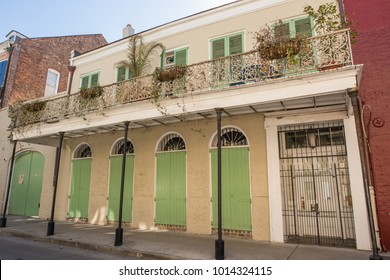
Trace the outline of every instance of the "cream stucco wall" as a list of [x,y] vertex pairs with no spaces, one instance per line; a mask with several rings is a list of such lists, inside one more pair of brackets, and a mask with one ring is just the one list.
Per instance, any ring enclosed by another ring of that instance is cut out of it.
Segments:
[[[156,146],[160,139],[168,133],[174,132],[180,134],[186,143],[187,159],[187,220],[187,232],[199,234],[211,234],[211,195],[210,142],[216,131],[216,119],[183,122],[166,126],[159,126],[130,130],[128,138],[133,142],[135,149],[134,189],[133,200],[132,226],[144,229],[154,229],[155,162]],[[65,220],[68,207],[68,199],[70,184],[72,154],[79,144],[88,143],[91,147],[93,153],[92,162],[92,172],[89,205],[89,222],[96,224],[106,224],[109,173],[109,156],[111,148],[115,141],[123,137],[123,132],[116,132],[95,135],[72,140],[65,141],[61,163],[61,167],[56,211],[58,219]],[[259,240],[269,240],[269,222],[267,174],[264,117],[260,114],[251,114],[234,117],[224,117],[222,125],[238,127],[247,135],[250,146],[250,168],[252,203],[252,230],[253,238]]]
[[[167,50],[171,50],[184,47],[188,47],[188,63],[193,64],[211,59],[210,48],[210,40],[220,37],[239,32],[244,32],[244,52],[252,50],[254,45],[253,33],[257,31],[264,25],[280,20],[286,20],[299,17],[304,16],[303,10],[305,6],[309,4],[316,7],[330,0],[287,0],[277,4],[272,4],[266,8],[260,10],[242,13],[240,7],[244,5],[249,5],[253,2],[268,2],[263,0],[256,1],[245,1],[224,7],[219,11],[218,9],[171,23],[142,33],[146,42],[150,36],[154,41],[162,43]],[[80,87],[80,77],[88,73],[99,71],[100,73],[99,81],[100,85],[107,85],[116,82],[116,65],[120,62],[126,59],[126,55],[128,43],[128,39],[124,39],[97,50],[75,58],[73,64],[77,67],[75,71],[72,87],[72,92],[77,92]],[[205,22],[210,20],[211,24],[201,24],[192,28],[186,27],[186,24],[192,24],[191,20],[199,19]],[[150,74],[156,67],[160,66],[160,57],[157,53],[149,70]],[[231,15],[226,18],[220,18],[221,12]],[[168,33],[168,29],[173,31]]]

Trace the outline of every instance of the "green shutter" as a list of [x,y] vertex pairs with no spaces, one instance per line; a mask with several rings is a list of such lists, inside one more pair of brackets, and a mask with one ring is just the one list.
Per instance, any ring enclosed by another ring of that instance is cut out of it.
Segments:
[[87,77],[83,77],[81,83],[81,88],[88,88],[89,82],[89,76],[85,76]]
[[[250,194],[249,156],[249,149],[245,147],[243,148],[226,148],[222,149],[222,226],[224,229],[237,230],[242,230],[251,231],[251,217]],[[217,164],[217,149],[211,150],[212,166],[212,223],[213,229],[217,227],[218,208],[218,192],[217,187],[218,183]]]
[[186,154],[183,150],[182,152],[174,152],[160,153],[157,155],[156,194],[156,210],[155,221],[157,224],[170,225],[177,225],[186,226],[186,200],[185,202],[186,194]]
[[242,43],[243,39],[243,35],[241,34],[237,35],[236,35],[229,37],[229,55],[239,54],[243,52],[243,45]]
[[126,80],[126,68],[125,66],[121,66],[117,68],[117,82],[123,81]]
[[212,59],[215,59],[220,58],[225,56],[225,40],[226,39],[222,38],[220,39],[219,39],[212,41]]
[[296,35],[300,35],[303,37],[311,37],[312,35],[311,22],[309,17],[303,19],[297,20],[294,22],[295,26]]
[[71,190],[70,196],[68,217],[75,218],[88,218],[89,194],[90,187],[91,167],[91,159],[77,159],[72,162]]
[[[122,169],[122,156],[121,155],[117,156],[110,156],[110,173],[109,194],[109,198],[107,218],[110,221],[118,221],[119,214],[120,194],[121,177]],[[134,157],[134,155],[126,155],[126,165],[124,187],[123,203],[123,207],[122,218],[124,222],[132,222],[132,208],[133,186]]]
[[39,213],[39,206],[41,194],[44,163],[44,159],[43,155],[37,152],[28,152],[23,154],[16,159],[12,180],[12,185],[9,208],[9,212],[10,214],[26,216],[37,216]]
[[174,55],[175,55],[174,62],[175,60],[175,65],[178,65],[183,66],[187,65],[187,49],[181,49],[183,50],[176,51]]
[[92,75],[91,76],[91,83],[90,87],[94,87],[99,85],[98,84],[99,74],[97,73]]

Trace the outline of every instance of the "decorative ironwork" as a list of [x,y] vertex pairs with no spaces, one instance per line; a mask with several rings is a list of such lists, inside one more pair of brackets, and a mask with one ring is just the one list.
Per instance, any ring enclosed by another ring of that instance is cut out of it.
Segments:
[[170,151],[185,150],[186,148],[185,142],[184,141],[181,137],[180,135],[173,133],[165,136],[160,142],[158,147],[158,151]]
[[159,81],[151,75],[139,77],[102,87],[102,93],[94,98],[88,99],[82,98],[80,93],[59,96],[47,99],[45,108],[37,112],[32,112],[24,109],[23,105],[29,102],[13,106],[10,111],[10,116],[13,121],[13,128],[21,127],[40,122],[53,122],[73,116],[81,116],[92,111],[99,111],[119,105],[141,101],[161,99],[174,95],[183,95],[228,87],[239,86],[255,83],[263,83],[288,76],[297,76],[328,69],[332,67],[339,67],[353,64],[349,34],[349,30],[343,30],[307,39],[305,45],[293,59],[282,59],[269,60],[263,59],[258,50],[203,62],[187,66],[184,75],[168,81]]
[[[111,153],[113,155],[123,155],[124,149],[125,144],[124,139],[121,139],[117,141],[114,146]],[[129,140],[127,140],[127,143],[126,154],[133,154],[134,152],[134,148],[133,143]]]
[[332,246],[355,247],[356,243],[351,190],[344,132],[343,122],[333,122],[317,124],[285,127],[279,129],[280,165],[280,172],[283,201],[284,234],[286,242],[320,244]]
[[87,158],[92,157],[92,152],[90,146],[87,144],[81,144],[76,150],[74,153],[74,157],[75,159],[80,158]]
[[[221,135],[221,145],[222,147],[235,146],[244,146],[248,145],[247,139],[243,133],[239,130],[235,128],[226,128],[222,130]],[[217,138],[216,136],[213,140],[213,147],[217,147]]]

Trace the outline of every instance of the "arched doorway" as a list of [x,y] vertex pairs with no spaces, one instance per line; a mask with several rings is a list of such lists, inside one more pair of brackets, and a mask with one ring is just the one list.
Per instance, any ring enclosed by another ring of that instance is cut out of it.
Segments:
[[156,157],[156,206],[155,221],[156,225],[186,227],[186,146],[184,141],[181,136],[175,133],[172,133],[167,135],[159,142]]
[[44,165],[44,157],[41,153],[34,151],[29,151],[21,153],[16,159],[12,179],[12,186],[10,198],[9,211],[8,209],[9,214],[28,216],[38,216],[39,212]]
[[[121,182],[122,166],[122,160],[125,143],[124,139],[119,139],[114,145],[111,151],[110,160],[110,169],[109,192],[107,219],[108,222],[118,221],[119,217],[120,193]],[[123,201],[123,212],[122,221],[130,223],[132,220],[132,210],[133,188],[134,160],[134,148],[133,143],[129,140],[127,140],[125,174]]]
[[[251,203],[250,184],[249,161],[249,148],[246,136],[238,129],[231,127],[223,129],[221,133],[222,159],[222,228],[226,230],[251,232],[252,228],[251,223]],[[215,136],[212,142],[211,154],[212,170],[212,228],[217,228],[218,216],[218,192],[217,188],[218,184],[218,175],[217,168],[218,164],[217,153],[217,136]]]
[[71,187],[69,199],[69,207],[68,218],[73,218],[82,219],[86,221],[88,220],[89,193],[90,189],[91,166],[92,158],[92,152],[90,146],[87,144],[80,144],[76,149],[73,156],[72,164]]

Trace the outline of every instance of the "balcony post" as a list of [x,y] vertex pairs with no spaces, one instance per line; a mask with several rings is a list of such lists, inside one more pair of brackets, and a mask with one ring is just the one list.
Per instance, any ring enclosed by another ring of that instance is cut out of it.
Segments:
[[122,219],[123,205],[124,187],[125,173],[126,161],[127,145],[127,141],[129,122],[127,121],[125,122],[124,123],[125,127],[124,138],[124,147],[122,157],[122,170],[121,174],[120,195],[119,208],[118,227],[116,228],[115,237],[115,241],[114,246],[121,246],[123,243],[123,236]]
[[215,259],[219,260],[223,260],[225,258],[224,253],[224,242],[222,238],[222,170],[221,159],[222,161],[221,152],[221,120],[222,108],[216,108],[217,118],[217,159],[218,185],[217,184],[218,191],[218,238],[215,242]]
[[17,141],[16,139],[13,143],[13,150],[12,152],[11,163],[8,178],[8,182],[6,194],[5,201],[3,209],[3,214],[1,218],[0,219],[0,226],[1,228],[6,227],[6,220],[7,222],[6,214],[8,206],[9,196],[10,192],[11,184],[13,173],[13,169],[15,156],[17,143]]
[[47,232],[47,236],[48,236],[54,235],[54,230],[55,226],[54,217],[55,207],[57,188],[58,182],[58,178],[60,163],[61,154],[64,135],[64,132],[60,132],[60,138],[59,145],[56,149],[55,167],[54,171],[53,184],[53,193],[52,202],[51,215],[50,219],[48,223]]

